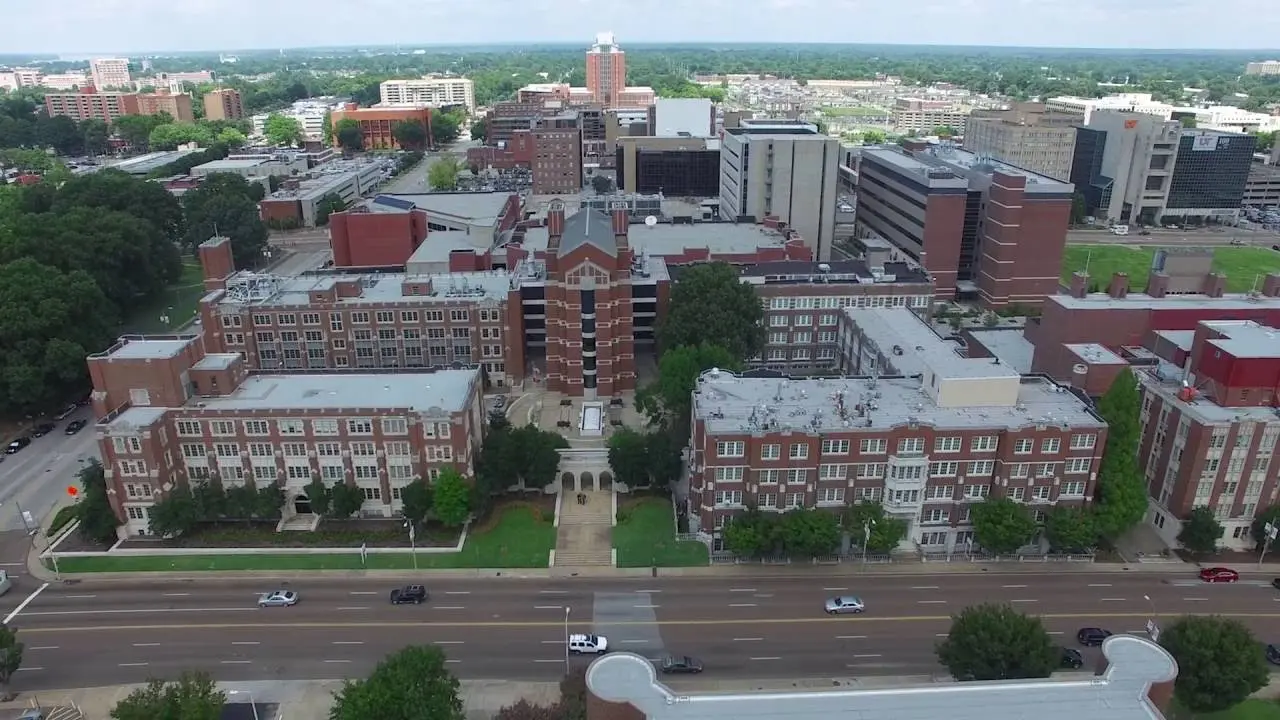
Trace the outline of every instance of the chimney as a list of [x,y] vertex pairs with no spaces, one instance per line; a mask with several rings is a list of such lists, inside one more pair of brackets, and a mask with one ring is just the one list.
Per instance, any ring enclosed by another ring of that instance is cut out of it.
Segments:
[[563,233],[565,224],[565,204],[562,200],[556,199],[549,204],[546,221],[546,225],[548,230],[549,244],[549,249],[553,249],[558,250]]
[[202,268],[204,289],[208,291],[225,288],[227,280],[235,271],[231,242],[229,238],[220,236],[214,236],[198,245],[198,254]]
[[1076,298],[1083,298],[1087,295],[1088,291],[1089,276],[1087,272],[1077,271],[1072,274],[1070,288],[1070,296]]
[[630,214],[626,201],[615,200],[610,202],[613,232],[615,236],[624,238],[628,235],[628,231],[630,222]]
[[1170,279],[1168,274],[1163,272],[1152,272],[1149,276],[1146,294],[1153,298],[1164,298],[1167,294],[1167,290]]
[[1269,273],[1264,279],[1261,291],[1262,295],[1268,297],[1275,297],[1280,296],[1280,273]]
[[1215,272],[1210,272],[1205,275],[1202,286],[1202,290],[1203,294],[1211,298],[1221,298],[1225,292],[1226,284],[1226,276],[1221,273]]
[[1118,299],[1122,299],[1126,297],[1128,292],[1128,277],[1127,273],[1121,272],[1114,272],[1108,288],[1108,294],[1111,298]]

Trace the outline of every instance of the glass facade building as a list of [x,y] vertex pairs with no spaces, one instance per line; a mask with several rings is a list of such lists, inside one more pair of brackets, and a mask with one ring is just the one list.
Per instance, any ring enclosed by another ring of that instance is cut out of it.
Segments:
[[1213,209],[1232,210],[1240,208],[1256,145],[1256,137],[1252,135],[1199,130],[1183,132],[1180,138],[1165,213],[1176,215],[1178,209]]

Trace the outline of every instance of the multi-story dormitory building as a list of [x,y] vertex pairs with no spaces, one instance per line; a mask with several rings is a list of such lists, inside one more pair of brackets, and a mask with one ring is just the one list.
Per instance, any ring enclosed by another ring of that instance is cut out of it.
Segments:
[[1280,431],[1280,331],[1251,320],[1213,320],[1200,322],[1194,331],[1162,331],[1150,347],[1161,358],[1155,366],[1134,367],[1142,393],[1140,458],[1152,503],[1147,518],[1167,542],[1174,544],[1185,517],[1196,507],[1209,506],[1225,530],[1222,544],[1240,550],[1254,547],[1250,531],[1256,514],[1277,502],[1279,464],[1274,462]]
[[717,535],[728,519],[751,506],[770,512],[802,507],[837,508],[862,499],[882,501],[887,512],[909,522],[906,544],[927,552],[963,551],[973,540],[970,506],[988,497],[1004,496],[1028,504],[1039,519],[1056,503],[1084,504],[1092,499],[1108,427],[1078,395],[1042,376],[1022,376],[996,360],[963,358],[957,346],[937,336],[906,308],[847,308],[840,315],[839,350],[843,367],[857,377],[796,380],[742,377],[715,369],[702,374],[695,391],[689,506],[692,525]]
[[448,466],[470,477],[483,434],[482,376],[478,368],[402,372],[333,370],[292,372],[250,371],[245,354],[209,351],[201,335],[122,339],[116,345],[89,358],[99,450],[105,468],[111,504],[124,523],[120,532],[127,536],[149,534],[150,507],[168,489],[184,483],[217,480],[225,488],[246,484],[278,483],[285,491],[284,517],[312,514],[305,488],[317,476],[329,485],[344,482],[358,486],[364,495],[363,515],[389,517],[401,510],[401,489],[418,477],[431,479]]

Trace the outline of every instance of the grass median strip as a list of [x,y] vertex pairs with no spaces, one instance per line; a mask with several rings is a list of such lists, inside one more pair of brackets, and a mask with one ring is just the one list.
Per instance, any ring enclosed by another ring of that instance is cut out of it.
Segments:
[[[411,553],[381,553],[374,549],[369,550],[366,564],[362,564],[360,553],[301,553],[263,551],[247,554],[106,556],[102,557],[59,557],[58,566],[61,573],[132,572],[254,571],[301,570],[401,570],[415,567]],[[555,528],[535,508],[513,505],[503,510],[489,523],[483,523],[470,533],[461,553],[417,553],[417,566],[421,569],[501,568],[546,568],[549,554],[555,543]]]

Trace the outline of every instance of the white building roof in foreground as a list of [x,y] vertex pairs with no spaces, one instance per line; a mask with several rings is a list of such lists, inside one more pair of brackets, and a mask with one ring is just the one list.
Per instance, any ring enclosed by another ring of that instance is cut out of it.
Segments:
[[1163,720],[1163,715],[1147,698],[1151,685],[1175,680],[1178,670],[1175,660],[1159,645],[1137,636],[1117,635],[1107,639],[1102,648],[1110,667],[1100,676],[1084,675],[1078,680],[1021,680],[954,683],[880,690],[838,690],[727,694],[677,694],[658,681],[652,662],[638,655],[622,652],[609,654],[593,662],[586,675],[589,690],[604,701],[630,704],[652,720],[876,720],[1071,720]]

